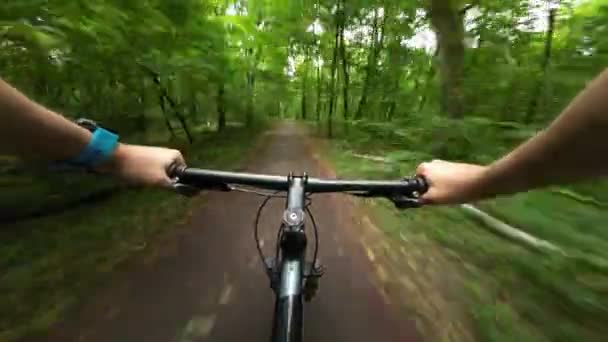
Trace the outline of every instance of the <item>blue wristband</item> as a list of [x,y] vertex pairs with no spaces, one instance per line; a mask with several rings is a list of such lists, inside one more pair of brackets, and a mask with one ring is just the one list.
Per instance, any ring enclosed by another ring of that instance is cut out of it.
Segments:
[[87,167],[93,167],[97,166],[111,157],[118,144],[118,135],[100,127],[97,127],[93,133],[89,144],[80,153],[76,158],[68,161],[68,163]]

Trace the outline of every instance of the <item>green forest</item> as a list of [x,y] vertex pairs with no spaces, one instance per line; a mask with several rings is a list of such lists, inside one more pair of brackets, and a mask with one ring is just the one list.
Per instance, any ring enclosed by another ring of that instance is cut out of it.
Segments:
[[[23,0],[0,3],[0,76],[32,99],[71,118],[89,117],[121,133],[123,141],[180,148],[191,166],[210,168],[239,168],[254,141],[277,120],[292,120],[309,129],[340,177],[392,178],[412,175],[418,163],[436,158],[477,163],[490,163],[536,133],[554,119],[579,91],[608,65],[608,2],[604,0],[296,0],[96,0]],[[508,224],[559,247],[559,252],[535,250],[495,234],[460,207],[432,208],[399,212],[383,201],[368,201],[389,240],[406,240],[439,255],[459,277],[463,290],[459,300],[465,307],[468,336],[477,341],[601,341],[608,333],[608,182],[596,181],[550,188],[479,203],[478,208]],[[44,165],[0,154],[0,341],[17,341],[40,335],[65,317],[87,292],[121,263],[137,253],[172,222],[180,222],[201,202],[151,190],[141,190],[95,175],[54,172]],[[108,220],[90,220],[100,213]]]

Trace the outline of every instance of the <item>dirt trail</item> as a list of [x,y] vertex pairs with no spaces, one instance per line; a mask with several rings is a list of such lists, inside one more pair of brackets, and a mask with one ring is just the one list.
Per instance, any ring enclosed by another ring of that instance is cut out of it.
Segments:
[[[242,193],[207,193],[204,205],[194,212],[189,223],[173,231],[156,246],[144,260],[134,262],[116,275],[109,285],[84,304],[76,318],[58,326],[47,340],[56,341],[144,341],[148,342],[215,341],[268,341],[273,313],[273,297],[256,251],[253,235],[252,222],[261,197]],[[377,286],[377,274],[353,225],[357,225],[357,214],[342,195],[319,195],[314,197],[312,209],[320,229],[320,257],[327,270],[316,297],[305,305],[304,341],[420,341],[414,321],[404,316]],[[285,175],[289,171],[306,171],[313,176],[328,176],[327,172],[314,157],[301,130],[293,124],[285,123],[268,133],[266,142],[246,169],[250,171]],[[278,199],[268,206],[261,223],[264,249],[268,254],[273,247],[283,203]]]

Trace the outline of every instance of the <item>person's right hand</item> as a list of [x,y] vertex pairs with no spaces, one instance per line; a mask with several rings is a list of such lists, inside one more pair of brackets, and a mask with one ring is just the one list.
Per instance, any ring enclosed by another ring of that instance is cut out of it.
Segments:
[[420,199],[423,204],[458,204],[476,200],[480,198],[481,192],[479,184],[480,179],[487,167],[478,165],[462,163],[457,163],[440,160],[432,160],[434,161],[421,163],[416,170],[418,176],[424,177],[428,184],[428,190]]

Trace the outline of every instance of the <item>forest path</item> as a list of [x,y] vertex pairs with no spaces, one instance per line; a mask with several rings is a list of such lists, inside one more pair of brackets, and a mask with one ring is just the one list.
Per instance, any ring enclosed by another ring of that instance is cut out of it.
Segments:
[[[98,291],[88,302],[83,304],[76,317],[57,326],[47,341],[150,341],[268,341],[271,329],[274,299],[256,250],[252,229],[255,213],[261,201],[260,197],[243,193],[207,193],[205,203],[193,213],[189,223],[173,230],[152,246],[142,260],[136,260],[117,273],[108,286]],[[319,227],[320,241],[320,257],[327,270],[317,295],[304,309],[304,341],[420,341],[414,320],[403,316],[403,311],[396,307],[379,284],[377,270],[361,236],[365,230],[352,202],[342,195],[316,195],[311,208]],[[277,174],[307,171],[311,176],[330,177],[334,174],[312,151],[312,143],[302,128],[294,123],[284,122],[267,132],[262,145],[247,167],[246,171]],[[282,210],[282,200],[275,200],[268,205],[261,221],[261,234],[266,254],[272,250]]]

